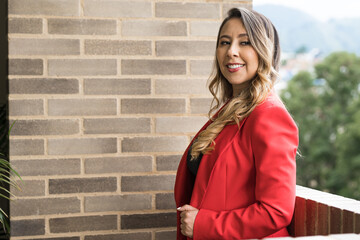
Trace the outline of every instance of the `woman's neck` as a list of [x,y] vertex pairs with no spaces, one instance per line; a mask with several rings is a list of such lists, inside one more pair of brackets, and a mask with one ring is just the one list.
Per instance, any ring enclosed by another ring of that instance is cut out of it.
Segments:
[[240,95],[243,90],[247,89],[250,83],[250,81],[246,81],[246,82],[239,84],[233,84],[232,86],[233,92],[233,96],[231,97],[236,97]]

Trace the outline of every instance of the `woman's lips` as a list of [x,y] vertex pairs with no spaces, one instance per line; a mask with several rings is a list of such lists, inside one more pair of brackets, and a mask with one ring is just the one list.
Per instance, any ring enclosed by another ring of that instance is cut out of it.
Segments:
[[236,72],[240,70],[241,68],[245,66],[245,64],[241,64],[235,63],[237,64],[227,64],[226,66],[229,72]]

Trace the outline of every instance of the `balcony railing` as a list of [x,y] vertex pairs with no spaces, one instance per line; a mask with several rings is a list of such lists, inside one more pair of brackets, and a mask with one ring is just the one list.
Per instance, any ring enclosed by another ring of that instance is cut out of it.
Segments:
[[[360,240],[360,201],[304,187],[300,186],[297,186],[296,191],[296,200],[294,216],[291,224],[289,227],[290,234],[295,237],[309,236],[304,239],[327,239]],[[283,240],[292,238],[277,238]]]

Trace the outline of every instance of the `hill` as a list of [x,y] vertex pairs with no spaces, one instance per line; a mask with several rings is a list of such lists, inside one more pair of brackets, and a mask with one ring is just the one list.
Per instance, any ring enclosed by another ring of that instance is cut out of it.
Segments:
[[270,18],[278,30],[280,37],[281,45],[283,52],[295,52],[301,48],[305,48],[309,50],[316,48],[320,50],[322,54],[326,55],[331,52],[336,51],[343,51],[354,52],[360,55],[360,28],[358,27],[360,24],[360,18],[338,19],[332,19],[325,22],[320,21],[303,11],[288,7],[270,4],[266,5],[253,6],[255,10]]

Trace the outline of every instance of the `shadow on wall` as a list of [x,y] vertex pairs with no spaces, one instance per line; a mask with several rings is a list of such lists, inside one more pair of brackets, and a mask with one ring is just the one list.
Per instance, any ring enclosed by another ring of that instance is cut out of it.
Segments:
[[[0,3],[0,153],[8,155],[9,149],[9,145],[7,136],[8,126],[8,64],[8,51],[7,28],[7,12],[8,0],[2,0]],[[8,215],[9,211],[9,201],[3,198],[0,198],[0,208],[4,210]],[[1,227],[0,234],[0,239],[2,239],[3,231]],[[7,194],[2,192],[1,192],[1,194]]]

